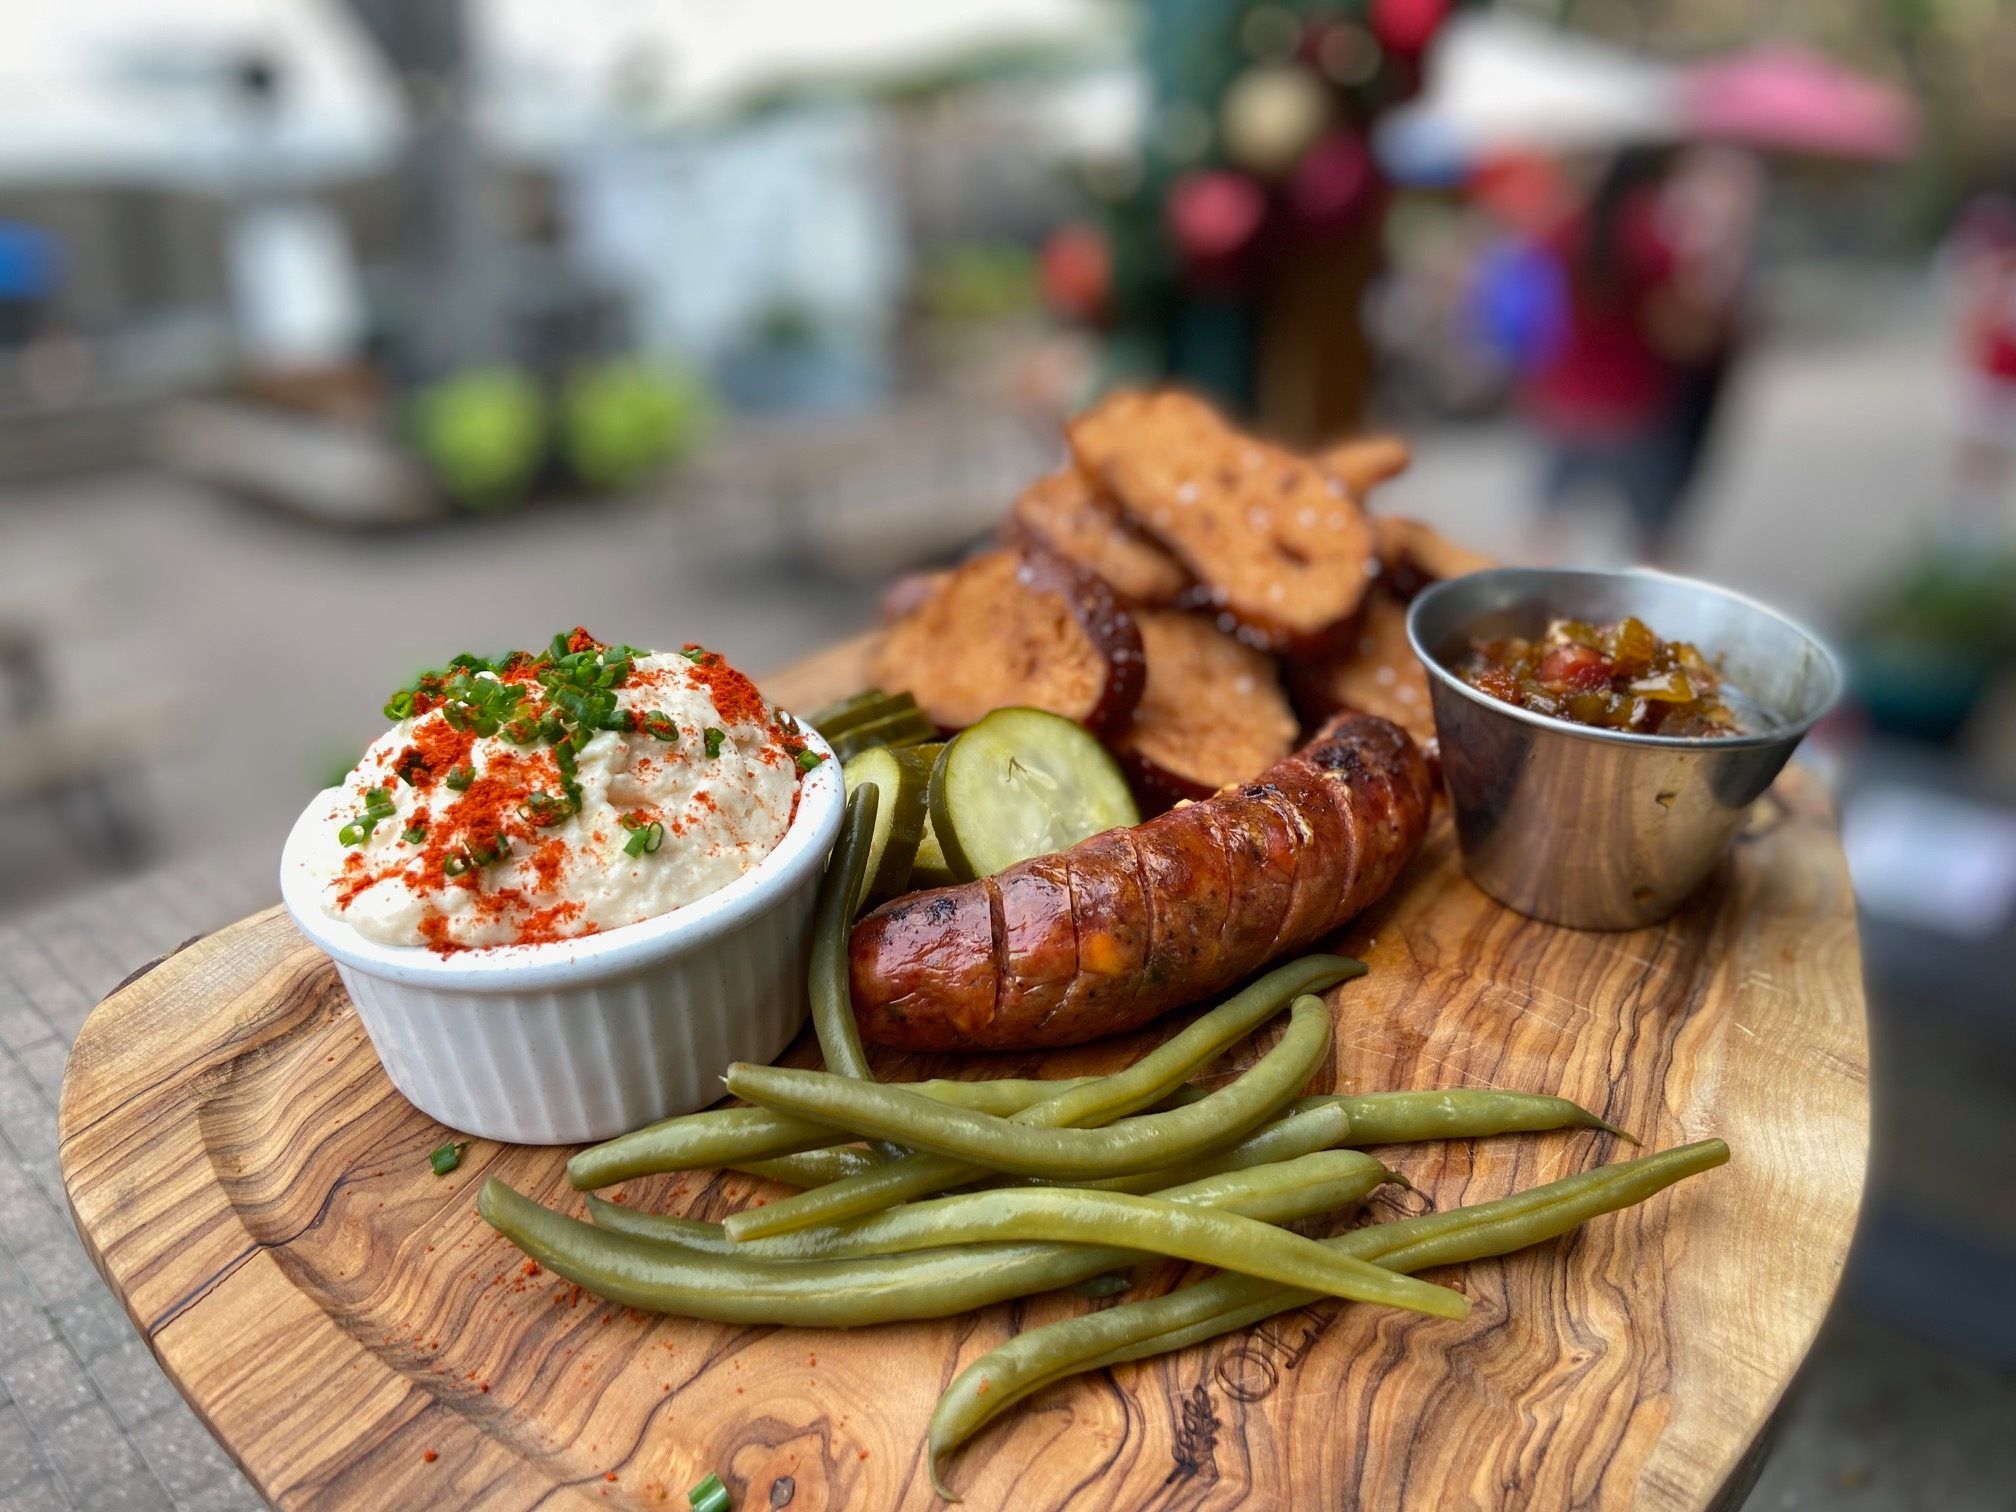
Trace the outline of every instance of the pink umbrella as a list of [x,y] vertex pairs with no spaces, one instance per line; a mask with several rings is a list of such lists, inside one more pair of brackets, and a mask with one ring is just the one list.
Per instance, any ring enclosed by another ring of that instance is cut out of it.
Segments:
[[1919,142],[1918,112],[1912,99],[1902,91],[1794,47],[1768,45],[1688,70],[1681,80],[1681,115],[1688,133],[1760,147],[1835,156],[1895,161],[1910,157]]

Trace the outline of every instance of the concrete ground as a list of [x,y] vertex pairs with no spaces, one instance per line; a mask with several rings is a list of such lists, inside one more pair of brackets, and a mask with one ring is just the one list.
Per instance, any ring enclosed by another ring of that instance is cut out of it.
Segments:
[[[675,495],[579,506],[382,538],[333,536],[151,473],[125,472],[0,496],[0,589],[51,627],[56,681],[69,703],[135,711],[103,748],[123,829],[85,792],[0,808],[0,1512],[13,1506],[245,1505],[250,1494],[152,1368],[75,1254],[54,1181],[49,1130],[63,1053],[90,1001],[171,939],[76,940],[62,933],[109,883],[140,888],[158,867],[203,879],[177,905],[189,930],[216,926],[268,897],[278,841],[303,802],[379,730],[378,704],[417,666],[459,650],[537,643],[574,622],[641,644],[699,639],[760,672],[868,619],[878,585],[820,573],[729,510],[698,518]],[[1905,309],[1836,338],[1763,352],[1742,379],[1722,453],[1674,561],[1828,623],[1867,579],[1923,531],[1943,492],[1945,367],[1939,339],[1921,310]],[[1885,1272],[1863,1286],[1852,1269],[1846,1297],[1790,1406],[1752,1507],[2008,1509],[2016,1483],[2016,1382],[2007,1359],[1970,1358],[1966,1338],[1919,1319]],[[1527,552],[1527,455],[1516,434],[1489,428],[1422,439],[1419,465],[1381,500],[1517,560]],[[1943,1189],[1961,1191],[1998,1151],[1940,1137],[1963,1098],[1993,1097],[1994,1077],[1906,1076],[1887,1094],[1879,1072],[1879,1140],[1903,1136],[1941,1157]],[[65,972],[58,1013],[30,1012],[32,974]],[[2007,1308],[2010,1257],[1992,1254],[1983,1293]],[[117,1497],[72,1468],[102,1458],[123,1468]],[[1962,1036],[1954,1063],[1998,1064]]]

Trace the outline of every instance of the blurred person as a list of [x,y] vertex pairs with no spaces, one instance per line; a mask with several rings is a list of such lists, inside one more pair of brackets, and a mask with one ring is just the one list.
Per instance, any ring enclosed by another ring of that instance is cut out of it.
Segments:
[[1958,546],[1996,544],[2008,530],[2005,515],[2011,472],[2016,469],[2016,200],[1995,194],[1972,201],[1957,220],[1944,253],[1958,297],[1964,384],[1947,530]]
[[1637,556],[1656,561],[1664,554],[1681,510],[1697,449],[1689,437],[1706,438],[1705,422],[1685,422],[1686,364],[1710,349],[1721,322],[1703,285],[1688,277],[1665,199],[1675,159],[1669,151],[1632,147],[1614,157],[1585,204],[1567,214],[1541,243],[1552,261],[1559,287],[1557,327],[1526,375],[1521,405],[1542,440],[1545,455],[1540,488],[1543,549],[1553,559],[1576,553],[1562,536],[1565,511],[1592,492],[1618,508]]
[[1675,254],[1675,278],[1683,296],[1664,311],[1675,323],[1662,333],[1662,346],[1675,361],[1677,388],[1672,416],[1683,490],[1694,487],[1707,457],[1732,373],[1752,332],[1748,296],[1759,222],[1765,198],[1766,176],[1755,154],[1726,146],[1706,145],[1687,148],[1679,154],[1663,197],[1662,218]]

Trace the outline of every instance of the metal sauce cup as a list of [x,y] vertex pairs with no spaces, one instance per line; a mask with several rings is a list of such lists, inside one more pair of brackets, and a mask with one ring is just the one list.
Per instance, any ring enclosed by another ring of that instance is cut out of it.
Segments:
[[[1817,638],[1785,617],[1738,594],[1698,581],[1652,572],[1496,569],[1445,581],[1422,592],[1409,607],[1408,628],[1413,649],[1428,671],[1443,771],[1466,868],[1475,883],[1498,900],[1530,916],[1581,929],[1628,929],[1656,923],[1672,914],[1716,869],[1754,800],[1769,787],[1807,731],[1833,706],[1842,685],[1836,662]],[[1725,672],[1724,694],[1748,734],[1721,738],[1678,738],[1597,729],[1527,711],[1471,688],[1452,672],[1477,639],[1541,636],[1553,618],[1611,622],[1634,614],[1663,639],[1691,641]]]

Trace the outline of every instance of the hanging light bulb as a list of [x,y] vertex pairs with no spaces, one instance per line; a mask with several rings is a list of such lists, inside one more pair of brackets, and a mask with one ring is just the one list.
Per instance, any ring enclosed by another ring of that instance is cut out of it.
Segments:
[[1410,56],[1422,52],[1440,29],[1450,10],[1450,0],[1373,0],[1367,13],[1371,31],[1383,45],[1394,52]]
[[1326,88],[1310,70],[1295,65],[1266,65],[1244,69],[1226,91],[1221,108],[1220,127],[1228,156],[1238,164],[1260,174],[1274,176],[1288,171],[1330,120],[1331,103]]
[[1222,170],[1199,170],[1183,175],[1171,188],[1165,213],[1179,250],[1194,264],[1220,264],[1246,248],[1256,236],[1265,217],[1265,194],[1259,184],[1248,175]]
[[1350,222],[1366,203],[1374,182],[1372,160],[1362,138],[1352,131],[1341,129],[1326,134],[1305,153],[1288,180],[1287,198],[1290,209],[1302,223],[1331,229]]

